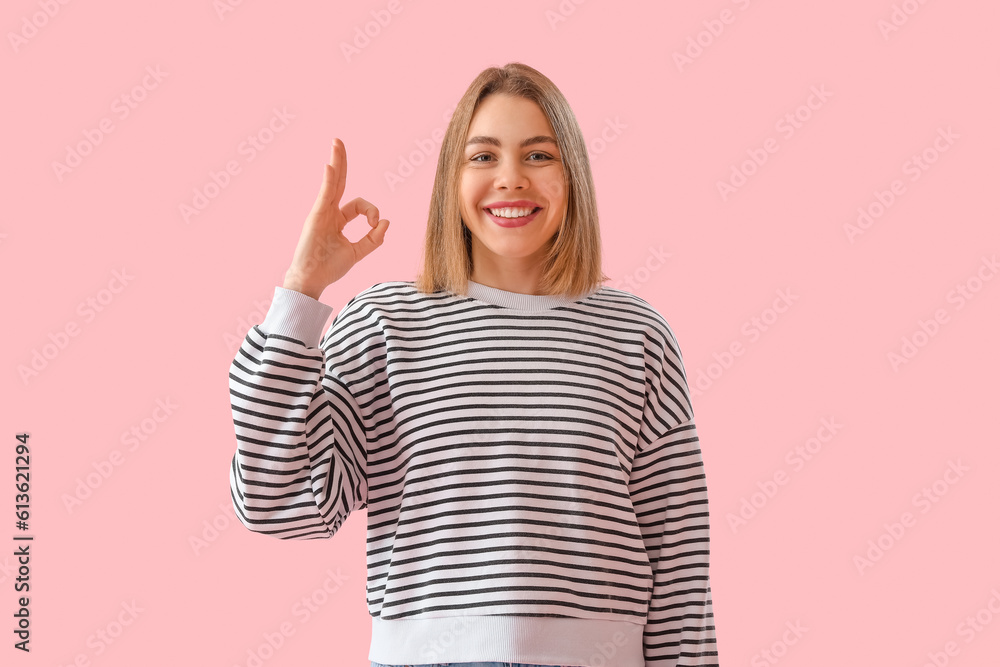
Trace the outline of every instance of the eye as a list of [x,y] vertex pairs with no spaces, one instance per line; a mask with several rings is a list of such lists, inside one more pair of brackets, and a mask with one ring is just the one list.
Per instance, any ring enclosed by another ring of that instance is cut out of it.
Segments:
[[[529,161],[540,162],[546,161],[555,159],[545,153],[536,151],[529,154]],[[469,158],[469,162],[478,162],[482,163],[487,161],[478,158],[487,158],[491,160],[494,157],[489,153],[481,153]],[[530,159],[536,157],[540,159]]]

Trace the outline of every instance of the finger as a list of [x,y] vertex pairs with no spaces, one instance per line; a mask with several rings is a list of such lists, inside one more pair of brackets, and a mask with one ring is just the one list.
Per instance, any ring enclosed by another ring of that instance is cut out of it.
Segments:
[[370,225],[374,227],[379,222],[379,212],[377,207],[363,198],[356,198],[340,209],[345,219],[349,221],[361,214],[366,215]]
[[334,138],[332,150],[331,164],[336,174],[336,179],[334,193],[333,205],[338,207],[345,190],[346,184],[347,162],[346,149],[342,141],[338,138]]
[[336,175],[331,165],[328,163],[324,165],[324,170],[320,188],[313,206],[314,211],[324,210],[339,203],[334,200],[335,190],[335,179]]
[[342,190],[338,190],[342,174],[337,170],[342,162],[338,154],[340,150],[337,145],[339,139],[332,141],[330,161],[324,167],[324,175],[322,180],[321,187],[314,205],[314,210],[322,210],[339,206]]
[[386,219],[383,219],[364,237],[353,244],[358,262],[377,248],[382,245],[390,222]]

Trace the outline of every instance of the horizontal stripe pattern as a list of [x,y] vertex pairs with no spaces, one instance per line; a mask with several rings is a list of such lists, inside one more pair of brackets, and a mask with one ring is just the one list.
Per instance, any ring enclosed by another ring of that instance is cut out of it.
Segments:
[[568,617],[645,623],[643,642],[648,666],[718,664],[709,579],[709,525],[706,480],[679,345],[665,319],[642,298],[604,286],[583,299],[532,312],[445,292],[422,294],[409,281],[378,283],[347,302],[317,346],[293,326],[275,334],[262,325],[251,327],[230,368],[230,387],[237,447],[229,474],[238,518],[251,530],[283,539],[330,538],[354,510],[367,508],[367,600],[370,614],[383,620],[448,617],[470,614]]

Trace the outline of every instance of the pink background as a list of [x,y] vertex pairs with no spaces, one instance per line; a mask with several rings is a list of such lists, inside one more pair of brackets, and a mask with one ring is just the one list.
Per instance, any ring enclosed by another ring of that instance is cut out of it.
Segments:
[[[283,3],[246,0],[219,14],[220,2],[157,3],[13,0],[5,3],[3,217],[0,221],[0,263],[5,305],[0,516],[0,603],[3,664],[252,666],[263,644],[263,666],[366,665],[371,627],[365,601],[365,513],[351,517],[332,541],[287,542],[251,533],[234,521],[227,472],[235,447],[226,372],[249,325],[259,323],[287,267],[336,135],[347,145],[349,168],[345,198],[366,197],[392,222],[385,244],[321,297],[336,309],[373,282],[415,278],[439,143],[450,110],[481,68],[520,60],[546,73],[566,95],[589,143],[600,207],[608,283],[642,296],[662,312],[681,341],[711,490],[712,582],[720,657],[723,665],[996,665],[1000,655],[1000,486],[997,473],[998,258],[998,3],[992,2],[814,2],[719,0],[709,3],[515,2]],[[14,435],[31,433],[31,654],[14,649]],[[206,187],[212,198],[187,221],[181,213]],[[746,181],[724,198],[718,185],[743,168]],[[860,206],[880,215],[851,237]],[[235,170],[223,188],[209,186],[230,161]],[[87,154],[58,174],[70,148]],[[347,229],[356,239],[368,229],[360,218]],[[342,46],[355,40],[364,47],[346,57]],[[261,150],[244,150],[259,135]]]

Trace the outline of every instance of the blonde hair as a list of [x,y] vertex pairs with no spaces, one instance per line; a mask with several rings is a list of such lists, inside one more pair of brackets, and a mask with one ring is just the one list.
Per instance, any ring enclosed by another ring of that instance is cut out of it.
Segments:
[[472,271],[471,233],[461,219],[460,204],[460,183],[467,137],[474,113],[483,99],[493,94],[511,95],[533,101],[539,106],[552,126],[562,159],[568,194],[565,216],[559,229],[548,244],[543,263],[539,289],[544,294],[575,298],[592,292],[609,279],[602,271],[600,231],[595,192],[584,138],[568,102],[552,81],[538,71],[524,64],[513,62],[499,68],[491,67],[482,71],[471,84],[459,102],[449,124],[441,146],[430,204],[423,259],[423,270],[415,280],[418,291],[429,293],[444,289],[465,296]]

